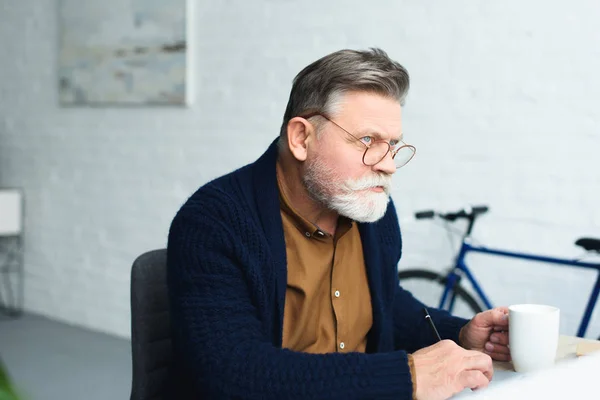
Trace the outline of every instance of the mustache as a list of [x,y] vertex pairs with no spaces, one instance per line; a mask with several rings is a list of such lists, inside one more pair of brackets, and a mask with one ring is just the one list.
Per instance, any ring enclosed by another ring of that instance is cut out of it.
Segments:
[[349,191],[357,191],[369,189],[375,187],[382,187],[385,193],[389,195],[391,187],[392,179],[391,175],[383,174],[378,174],[356,179],[351,179],[347,180],[344,184],[345,189]]

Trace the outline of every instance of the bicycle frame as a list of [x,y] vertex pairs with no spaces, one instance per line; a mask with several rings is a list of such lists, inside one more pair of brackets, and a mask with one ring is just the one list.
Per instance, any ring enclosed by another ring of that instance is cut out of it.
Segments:
[[[454,267],[452,271],[448,274],[445,288],[438,308],[443,309],[448,299],[450,293],[455,284],[459,282],[461,278],[459,271],[462,272],[471,283],[476,293],[488,309],[493,307],[490,301],[469,269],[465,262],[466,255],[471,252],[505,257],[517,259],[534,261],[552,264],[571,266],[583,268],[594,269],[598,271],[598,276],[594,287],[593,288],[577,333],[577,337],[584,337],[594,308],[600,292],[600,263],[596,263],[582,262],[575,260],[543,256],[532,254],[494,249],[470,244],[467,237],[463,242]],[[454,305],[455,297],[453,294],[450,299],[447,310],[451,311]]]

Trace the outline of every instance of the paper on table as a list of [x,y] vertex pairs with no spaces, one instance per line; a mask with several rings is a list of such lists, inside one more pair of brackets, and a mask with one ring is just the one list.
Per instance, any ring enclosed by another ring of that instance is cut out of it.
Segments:
[[596,351],[600,351],[600,342],[596,341],[583,341],[578,343],[577,344],[576,351],[576,355],[579,356],[586,355],[592,353]]
[[[489,389],[494,387],[500,383],[510,380],[517,380],[523,378],[524,375],[516,372],[513,370],[501,370],[495,369],[493,377],[488,386],[485,390]],[[459,399],[466,399],[471,398],[478,395],[479,391],[473,391],[470,389],[466,389],[451,398],[452,400]]]
[[563,399],[592,400],[598,400],[597,374],[600,369],[600,353],[589,354],[589,356],[566,360],[549,369],[523,375],[522,379],[504,381],[496,386],[485,390],[473,397],[473,399],[490,400],[550,399],[559,398]]

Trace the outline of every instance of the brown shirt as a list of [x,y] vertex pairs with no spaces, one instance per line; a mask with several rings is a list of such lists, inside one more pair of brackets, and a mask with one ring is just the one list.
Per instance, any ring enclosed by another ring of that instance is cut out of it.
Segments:
[[352,352],[365,352],[367,335],[372,325],[372,306],[359,231],[355,222],[341,217],[334,236],[322,232],[316,225],[305,219],[295,211],[284,194],[279,183],[281,213],[286,246],[287,262],[287,286],[284,313],[282,346],[292,350],[311,353]]

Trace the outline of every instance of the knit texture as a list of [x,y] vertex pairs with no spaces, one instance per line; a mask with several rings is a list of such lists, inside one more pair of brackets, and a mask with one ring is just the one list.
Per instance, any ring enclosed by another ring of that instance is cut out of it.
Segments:
[[[401,239],[395,207],[390,201],[385,217],[375,223],[359,224],[373,307],[373,325],[368,337],[366,353],[305,354],[281,348],[286,284],[286,254],[276,178],[277,141],[257,161],[205,185],[192,195],[175,216],[169,233],[168,250],[168,278],[174,358],[170,384],[165,397],[171,399],[412,399],[413,391],[407,353],[432,344],[434,340],[421,312],[423,305],[398,285],[397,268],[401,253]],[[442,337],[458,341],[459,330],[467,321],[438,310],[429,309]]]

